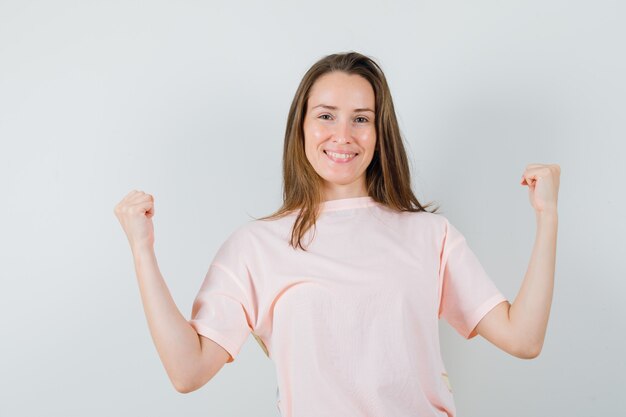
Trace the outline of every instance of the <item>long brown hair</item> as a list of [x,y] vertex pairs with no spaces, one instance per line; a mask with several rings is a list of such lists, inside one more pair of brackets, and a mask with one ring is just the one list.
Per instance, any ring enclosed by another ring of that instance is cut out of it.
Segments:
[[[290,244],[295,249],[299,247],[306,251],[301,242],[303,236],[309,228],[315,227],[319,206],[322,201],[322,180],[306,158],[303,126],[310,91],[315,82],[321,76],[334,70],[362,76],[372,85],[375,95],[375,115],[376,141],[375,150],[372,160],[366,170],[366,187],[369,195],[376,201],[398,211],[422,212],[434,203],[422,206],[413,193],[410,183],[411,179],[408,161],[396,116],[390,91],[382,69],[374,60],[367,56],[353,52],[331,54],[319,60],[305,73],[296,92],[289,111],[285,134],[283,152],[283,204],[275,213],[256,220],[271,220],[286,216],[296,210],[300,210],[292,230]],[[436,207],[432,212],[436,212],[440,207]]]

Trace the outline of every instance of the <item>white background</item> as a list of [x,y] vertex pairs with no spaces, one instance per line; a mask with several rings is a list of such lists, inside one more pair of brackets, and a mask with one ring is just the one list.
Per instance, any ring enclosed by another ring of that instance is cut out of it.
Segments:
[[559,202],[559,227],[554,300],[544,348],[538,359],[521,361],[478,337],[467,342],[441,321],[443,353],[460,417],[625,415],[625,245],[626,58],[624,54],[626,6],[619,1],[404,1],[229,2],[225,1],[0,1],[0,416],[277,416],[275,367],[250,335],[239,357],[201,389],[187,395],[176,392],[162,367],[145,319],[128,242],[112,210],[132,188],[155,196],[155,247],[160,269],[182,313],[189,318],[192,302],[218,246],[240,224],[273,211],[280,205],[282,144],[288,108],[302,76],[313,63],[327,54],[355,50],[376,59],[386,73],[411,162],[414,189],[421,202],[440,202],[443,214],[461,231],[500,290],[512,301],[524,277],[535,236],[535,216],[520,176],[528,163],[559,163],[562,169]]

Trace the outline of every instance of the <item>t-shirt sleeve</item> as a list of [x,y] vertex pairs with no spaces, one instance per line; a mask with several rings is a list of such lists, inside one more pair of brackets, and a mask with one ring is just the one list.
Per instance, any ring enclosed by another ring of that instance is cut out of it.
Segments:
[[254,290],[252,278],[245,260],[246,247],[243,240],[242,231],[238,229],[222,244],[216,253],[210,265],[192,306],[192,315],[189,322],[199,335],[205,336],[222,346],[230,355],[227,363],[233,362],[254,326],[255,321],[253,299],[252,295]]
[[475,328],[481,319],[492,309],[500,303],[508,299],[500,292],[482,266],[463,235],[445,218],[445,229],[442,248],[440,255],[440,269],[439,273],[440,291],[439,318],[443,317],[456,331],[466,339],[470,339],[477,335]]

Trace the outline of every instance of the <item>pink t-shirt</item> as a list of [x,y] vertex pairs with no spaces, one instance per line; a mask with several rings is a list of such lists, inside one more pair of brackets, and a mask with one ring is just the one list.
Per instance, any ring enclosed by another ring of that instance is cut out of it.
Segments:
[[304,247],[313,236],[307,252],[293,249],[288,243],[296,214],[272,221],[253,220],[236,229],[217,251],[194,302],[190,323],[198,333],[217,342],[235,358],[251,332],[266,346],[271,360],[275,363],[278,386],[277,403],[282,417],[393,416],[456,416],[455,405],[440,352],[438,320],[442,316],[465,338],[474,338],[476,325],[487,312],[506,299],[491,280],[459,231],[443,215],[424,212],[395,212],[368,196],[325,201],[316,224],[303,238]]

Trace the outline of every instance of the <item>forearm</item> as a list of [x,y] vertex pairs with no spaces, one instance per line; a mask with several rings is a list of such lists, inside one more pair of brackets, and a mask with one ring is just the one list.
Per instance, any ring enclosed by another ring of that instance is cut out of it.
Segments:
[[558,215],[556,210],[537,213],[537,233],[527,271],[518,294],[511,306],[509,312],[510,321],[521,346],[525,349],[538,354],[543,345],[549,316],[553,293],[556,253],[556,246],[558,223]]
[[170,379],[177,390],[184,390],[189,382],[193,380],[199,357],[201,356],[201,347],[198,335],[178,309],[159,270],[154,250],[151,246],[144,246],[133,249],[133,255],[143,306],[153,341]]

